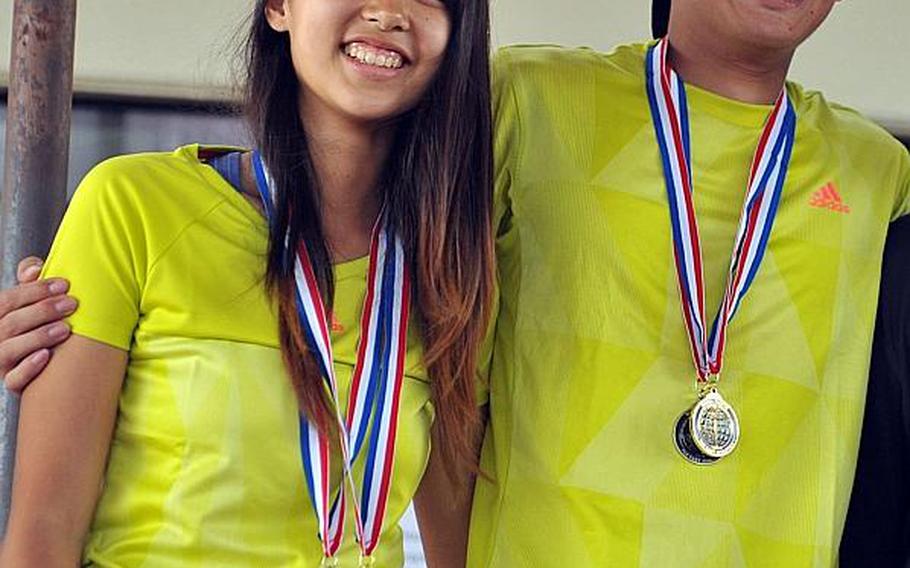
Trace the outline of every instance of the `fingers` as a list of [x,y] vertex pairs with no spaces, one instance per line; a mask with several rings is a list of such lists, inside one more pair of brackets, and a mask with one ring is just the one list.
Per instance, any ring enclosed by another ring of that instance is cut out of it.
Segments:
[[[0,352],[7,342],[18,336],[26,333],[46,324],[59,321],[73,313],[78,305],[75,299],[61,295],[51,297],[25,306],[8,313],[0,321]],[[0,364],[0,372],[4,369]]]
[[[50,348],[64,341],[70,334],[70,327],[61,320],[74,312],[78,306],[76,300],[65,295],[69,285],[63,279],[50,279],[21,284],[14,288],[0,291],[0,374],[9,390],[19,392],[40,373],[50,358]],[[21,262],[19,278],[28,277],[29,266],[23,267]]]
[[22,361],[8,373],[4,377],[6,388],[10,391],[18,394],[22,392],[29,383],[43,370],[50,358],[50,350],[45,348],[37,351]]
[[[5,290],[0,290],[0,327],[8,314],[35,303],[49,298],[59,296],[61,300],[63,295],[68,289],[68,281],[61,279],[53,278],[19,285],[13,288]],[[0,343],[6,338],[0,329]]]
[[4,375],[4,381],[8,389],[19,393],[44,367],[49,359],[50,353],[50,348],[60,343],[69,337],[71,331],[69,326],[64,322],[51,322],[29,332],[14,336],[0,343],[0,370]]
[[43,261],[40,257],[31,256],[23,259],[19,262],[17,269],[17,279],[20,284],[33,281],[37,279],[43,266]]

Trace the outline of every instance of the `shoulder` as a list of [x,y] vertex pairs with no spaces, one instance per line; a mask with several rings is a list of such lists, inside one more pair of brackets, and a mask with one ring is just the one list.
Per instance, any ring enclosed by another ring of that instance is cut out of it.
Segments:
[[897,138],[855,110],[843,105],[829,101],[821,92],[802,89],[798,84],[789,83],[788,87],[796,108],[798,117],[797,144],[803,141],[803,147],[811,149],[813,161],[824,160],[840,168],[841,173],[861,182],[857,186],[883,200],[889,200],[890,218],[905,214],[910,206],[910,154]]
[[788,84],[790,92],[794,97],[800,122],[822,134],[831,141],[881,153],[883,150],[888,155],[899,156],[906,151],[902,144],[886,130],[851,107],[829,100],[822,92],[804,88],[797,83],[792,82]]
[[74,195],[70,208],[101,208],[101,212],[141,214],[146,219],[168,214],[182,216],[191,216],[224,198],[213,186],[212,174],[217,178],[215,171],[207,172],[208,167],[196,158],[197,146],[188,146],[169,152],[143,153],[113,157],[103,161],[90,170],[79,185]]
[[565,92],[580,84],[587,85],[595,76],[614,75],[632,77],[641,77],[648,44],[636,44],[622,45],[609,52],[603,52],[585,47],[569,47],[547,44],[532,45],[531,44],[507,46],[499,49],[493,60],[494,81],[503,84],[516,83],[524,86]]
[[172,152],[139,153],[112,157],[101,162],[92,168],[80,184],[78,191],[104,191],[126,195],[132,193],[180,192],[179,190],[207,180],[204,171],[205,165],[196,158],[196,146],[180,147]]
[[622,45],[607,53],[587,48],[570,48],[552,45],[521,45],[501,48],[493,60],[493,101],[498,130],[520,122],[524,137],[529,139],[538,133],[544,141],[553,139],[549,125],[561,130],[569,128],[568,136],[590,131],[589,126],[603,119],[603,114],[617,108],[644,104],[644,62],[648,48],[647,44]]
[[517,44],[500,48],[493,57],[494,68],[498,72],[509,74],[532,75],[536,73],[548,73],[557,72],[561,69],[566,70],[566,67],[582,67],[593,64],[603,55],[598,52],[586,47],[569,47],[553,44]]

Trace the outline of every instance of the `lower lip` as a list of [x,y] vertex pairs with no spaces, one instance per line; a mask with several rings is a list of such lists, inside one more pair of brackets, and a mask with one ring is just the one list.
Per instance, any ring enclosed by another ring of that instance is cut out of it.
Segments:
[[384,80],[396,78],[402,74],[407,65],[406,63],[398,68],[389,68],[366,64],[359,61],[349,56],[341,51],[341,56],[352,66],[354,70],[368,79],[377,80]]

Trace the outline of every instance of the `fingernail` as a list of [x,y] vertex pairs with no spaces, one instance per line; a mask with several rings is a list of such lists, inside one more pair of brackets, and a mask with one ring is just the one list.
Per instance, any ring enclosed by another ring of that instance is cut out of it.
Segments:
[[41,265],[32,265],[23,271],[23,278],[27,280],[31,280],[39,275],[41,270]]
[[67,291],[69,287],[68,282],[64,280],[57,279],[51,281],[49,285],[49,289],[50,293],[54,295],[63,293]]
[[29,362],[35,364],[40,364],[47,360],[50,351],[46,349],[42,349],[30,356]]
[[70,329],[68,325],[64,323],[58,323],[51,326],[48,330],[48,335],[53,339],[59,339],[69,335]]
[[74,311],[77,306],[77,302],[73,299],[69,297],[66,297],[55,304],[54,307],[56,311],[62,314],[68,314]]

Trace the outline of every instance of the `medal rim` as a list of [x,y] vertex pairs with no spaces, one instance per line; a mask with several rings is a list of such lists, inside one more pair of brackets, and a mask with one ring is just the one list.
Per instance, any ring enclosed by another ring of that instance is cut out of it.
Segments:
[[[692,440],[701,452],[708,456],[717,459],[721,459],[729,455],[735,450],[739,443],[741,431],[739,423],[738,416],[733,408],[721,395],[716,388],[711,388],[713,389],[704,396],[689,409],[688,413],[689,433]],[[697,410],[700,406],[708,406],[709,403],[719,406],[724,413],[729,416],[734,434],[732,442],[724,448],[720,449],[707,445],[695,434],[698,430],[695,423]]]
[[[673,442],[678,454],[686,460],[686,462],[699,467],[707,467],[715,464],[721,459],[700,452],[700,448],[694,443],[694,439],[689,428],[689,417],[691,413],[691,408],[681,413],[674,422],[673,435],[672,434]],[[690,454],[688,450],[681,445],[679,439],[680,435],[686,436],[693,445],[693,449],[700,454]]]

